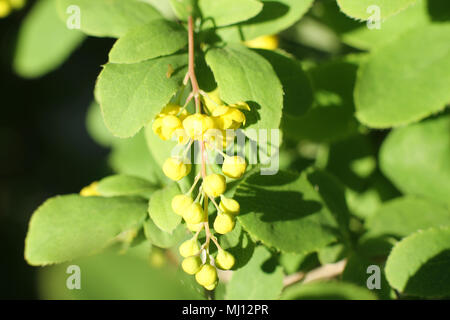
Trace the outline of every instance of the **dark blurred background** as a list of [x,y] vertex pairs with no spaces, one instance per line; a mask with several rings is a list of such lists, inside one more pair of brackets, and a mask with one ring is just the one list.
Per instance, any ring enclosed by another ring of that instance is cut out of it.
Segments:
[[88,135],[85,124],[86,111],[93,98],[93,89],[101,65],[105,63],[113,40],[87,39],[62,67],[40,79],[30,80],[23,79],[13,73],[11,66],[17,33],[20,24],[33,2],[29,0],[26,8],[0,20],[0,102],[1,106],[0,125],[0,299],[38,299],[36,284],[37,268],[28,266],[23,258],[24,241],[31,213],[46,199],[57,194],[76,193],[84,186],[106,174],[109,169],[106,164],[106,155],[108,151],[97,145]]

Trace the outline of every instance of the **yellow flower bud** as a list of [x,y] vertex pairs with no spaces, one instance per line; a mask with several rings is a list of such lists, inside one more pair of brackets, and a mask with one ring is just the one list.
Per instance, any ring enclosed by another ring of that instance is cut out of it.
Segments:
[[219,213],[216,218],[214,222],[214,229],[217,233],[221,234],[225,234],[230,232],[234,229],[235,223],[235,218],[231,214],[225,213]]
[[153,132],[160,137],[163,141],[169,140],[171,139],[173,135],[177,130],[182,129],[182,124],[181,120],[177,117],[173,115],[165,115],[167,116],[159,117],[153,122],[152,127]]
[[191,256],[196,255],[200,250],[200,248],[196,239],[192,239],[184,241],[181,245],[180,244],[179,251],[180,255],[185,258]]
[[198,224],[207,220],[207,215],[200,204],[199,203],[195,203],[188,207],[188,208],[184,214],[183,215],[184,220],[189,224]]
[[209,291],[211,291],[215,289],[217,287],[218,281],[216,281],[216,282],[210,285],[206,286],[204,286],[205,289]]
[[233,255],[230,253],[226,251],[222,250],[221,251],[220,248],[215,261],[216,262],[216,266],[223,270],[229,270],[233,267],[235,263],[235,259]]
[[84,187],[80,192],[80,195],[83,196],[87,197],[88,196],[100,196],[100,194],[97,190],[98,186],[98,182],[93,182],[88,186]]
[[215,124],[212,118],[204,114],[197,114],[199,113],[186,117],[183,122],[183,126],[186,131],[187,135],[191,138],[195,140],[202,140],[205,133],[209,130],[215,128]]
[[186,223],[186,227],[192,232],[197,232],[203,228],[203,223],[193,224]]
[[200,269],[202,264],[200,257],[196,256],[197,257],[191,256],[193,257],[188,257],[182,261],[182,268],[187,274],[192,275],[196,274]]
[[244,42],[245,45],[251,48],[257,48],[269,50],[274,50],[278,48],[279,44],[279,40],[277,36],[275,35],[267,35],[265,36],[257,37],[257,38],[250,40]]
[[163,140],[170,140],[175,133],[180,142],[180,136],[183,129],[182,122],[189,114],[185,109],[181,111],[182,107],[178,105],[172,104],[167,104],[156,117],[152,125],[152,129],[155,134],[159,136]]
[[0,18],[3,18],[7,16],[11,13],[11,6],[9,2],[5,0],[0,0]]
[[239,156],[234,156],[232,157],[226,157],[222,166],[222,172],[227,176],[231,178],[238,179],[244,174],[247,166],[245,159]]
[[177,215],[182,216],[189,206],[193,204],[194,200],[189,196],[182,194],[178,195],[176,195],[172,200],[171,205],[173,210]]
[[206,264],[201,267],[201,269],[196,273],[195,277],[197,282],[204,287],[213,285],[217,280],[217,270],[213,266],[209,264]]
[[166,176],[172,180],[177,181],[181,180],[184,177],[190,173],[191,168],[191,164],[187,164],[183,163],[184,162],[179,159],[173,158],[169,158],[164,162],[163,167],[163,171]]
[[222,196],[219,206],[220,210],[225,213],[233,214],[234,215],[238,215],[240,211],[240,207],[239,203],[236,200],[229,198],[224,197],[226,196]]
[[203,183],[203,189],[207,195],[214,198],[219,196],[225,192],[226,188],[226,180],[224,176],[219,174],[212,174],[205,177]]

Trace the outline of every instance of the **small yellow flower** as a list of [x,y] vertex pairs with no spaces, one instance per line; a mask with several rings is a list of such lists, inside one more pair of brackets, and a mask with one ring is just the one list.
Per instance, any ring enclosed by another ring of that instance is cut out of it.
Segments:
[[203,189],[208,196],[215,198],[219,196],[225,192],[226,188],[226,180],[224,176],[219,174],[211,174],[207,176],[206,176],[203,182]]
[[215,124],[214,120],[210,117],[204,114],[200,114],[196,113],[198,114],[191,115],[187,117],[184,120],[182,124],[186,132],[189,137],[195,140],[203,140],[203,137],[206,132],[211,129],[215,129]]
[[207,220],[207,215],[200,204],[199,203],[195,203],[190,206],[189,207],[183,215],[184,220],[189,224],[198,224]]
[[231,214],[225,213],[218,213],[218,214],[214,222],[214,229],[217,233],[222,234],[226,234],[230,232],[234,229],[235,225],[235,218]]
[[223,270],[229,270],[234,266],[235,262],[235,257],[230,253],[224,250],[219,249],[215,262],[216,262],[216,266]]
[[213,266],[209,264],[206,264],[201,267],[201,269],[196,273],[195,277],[197,282],[201,285],[205,287],[209,287],[214,284],[217,280],[217,270]]
[[274,50],[278,48],[279,44],[279,40],[278,36],[274,35],[267,35],[265,36],[257,37],[257,38],[250,40],[244,42],[245,45],[251,48],[256,48],[270,50]]
[[169,158],[164,162],[163,167],[163,171],[166,176],[172,180],[177,181],[181,180],[184,177],[190,173],[191,168],[191,164],[187,164],[183,163],[184,162],[179,159],[175,158]]
[[240,207],[239,203],[235,200],[230,198],[227,198],[224,196],[221,197],[221,203],[220,201],[219,207],[222,212],[231,214],[236,215],[238,215],[240,211]]
[[223,106],[218,107],[212,112],[212,116],[213,116],[217,126],[222,130],[233,129],[238,129],[243,123],[244,125],[246,120],[245,116],[239,109],[227,106],[221,105]]
[[200,269],[202,264],[200,257],[196,256],[190,256],[192,257],[188,257],[182,261],[182,268],[187,274],[192,275],[196,274]]
[[172,200],[171,205],[173,210],[177,215],[182,216],[189,206],[193,204],[194,200],[189,196],[182,194],[178,195],[176,195]]
[[181,245],[180,244],[179,251],[180,255],[185,258],[187,257],[196,255],[200,250],[200,248],[196,239],[192,239],[184,241]]
[[173,115],[167,115],[167,116],[156,118],[152,125],[152,129],[155,134],[159,136],[162,140],[166,141],[171,139],[174,133],[178,130],[183,128],[181,120],[177,117]]
[[226,157],[222,166],[222,172],[227,176],[231,178],[237,179],[241,178],[244,173],[245,173],[247,165],[245,159],[239,156],[234,156],[232,157]]
[[80,195],[85,197],[92,196],[100,196],[100,194],[97,189],[98,187],[98,182],[94,182],[89,185],[85,187],[80,191]]
[[183,138],[183,128],[182,121],[188,116],[188,112],[185,110],[181,111],[182,107],[178,105],[172,104],[167,104],[156,117],[152,125],[152,129],[154,133],[160,137],[163,141],[170,140],[175,133],[179,142],[186,142]]

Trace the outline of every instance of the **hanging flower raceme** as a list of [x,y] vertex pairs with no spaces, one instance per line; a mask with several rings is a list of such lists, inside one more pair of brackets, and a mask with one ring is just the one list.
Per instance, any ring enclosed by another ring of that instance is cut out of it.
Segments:
[[[192,86],[192,91],[188,96],[184,105],[170,103],[161,110],[152,123],[153,132],[164,141],[171,140],[177,140],[183,147],[179,155],[174,155],[165,161],[162,168],[165,175],[171,180],[178,181],[184,178],[191,172],[192,166],[187,155],[193,146],[197,145],[201,151],[201,166],[190,188],[187,192],[175,196],[171,201],[171,207],[174,213],[182,217],[187,227],[193,234],[192,238],[182,243],[179,248],[179,252],[183,260],[181,264],[182,269],[187,273],[195,276],[196,281],[207,290],[212,290],[218,285],[218,269],[225,270],[231,270],[236,262],[233,255],[222,248],[218,237],[233,231],[240,208],[238,201],[226,196],[227,186],[227,179],[241,179],[247,168],[245,159],[239,156],[230,156],[221,152],[235,140],[236,135],[234,131],[247,123],[244,112],[250,110],[249,106],[243,102],[230,105],[225,104],[220,98],[217,90],[207,93],[199,89],[191,67],[186,77],[185,87],[190,79]],[[221,154],[224,158],[221,173],[219,168],[214,169],[207,162],[207,158]],[[195,100],[195,106],[196,112],[191,114],[187,111],[191,100]],[[211,241],[217,248],[217,254],[212,255],[210,251]],[[205,240],[200,245],[199,236],[204,232]],[[210,211],[210,201],[216,210]],[[178,97],[185,91],[183,86]],[[210,220],[213,225],[210,229]]]
[[[165,161],[162,167],[164,174],[171,180],[178,181],[184,178],[191,172],[192,166],[186,155],[194,143],[202,144],[202,167],[188,192],[177,195],[171,200],[171,207],[174,213],[182,217],[188,229],[194,233],[193,237],[180,245],[179,252],[183,259],[181,266],[186,273],[194,275],[198,283],[208,290],[212,290],[216,287],[218,279],[217,268],[224,270],[232,269],[235,263],[235,259],[232,254],[221,248],[217,237],[213,234],[222,235],[229,233],[235,228],[236,218],[240,211],[240,205],[236,200],[225,196],[227,188],[227,179],[240,179],[244,174],[247,167],[245,159],[239,156],[229,156],[220,151],[227,146],[229,142],[233,142],[236,134],[228,134],[226,139],[222,136],[226,131],[232,131],[245,124],[245,115],[239,108],[221,105],[212,110],[209,115],[201,112],[190,114],[185,107],[175,104],[167,104],[155,118],[152,125],[153,132],[164,141],[176,139],[185,146],[184,152],[178,156],[172,156]],[[221,154],[224,158],[221,172],[207,172],[206,160],[211,152]],[[214,213],[208,211],[208,204],[209,200],[214,204],[215,214],[211,230],[209,224],[209,215]],[[214,243],[218,249],[216,257],[211,256],[209,248],[210,242]],[[203,230],[207,236],[205,242],[200,246],[198,240],[199,235]]]

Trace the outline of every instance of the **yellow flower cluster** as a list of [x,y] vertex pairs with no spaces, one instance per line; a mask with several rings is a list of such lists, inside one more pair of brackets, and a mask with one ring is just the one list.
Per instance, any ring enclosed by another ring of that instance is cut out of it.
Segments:
[[4,18],[8,16],[12,11],[13,9],[18,10],[24,7],[26,3],[26,0],[0,0],[0,18]]
[[[217,239],[210,230],[208,218],[208,201],[212,202],[216,208],[217,214],[213,223],[213,229],[216,234],[223,235],[232,231],[235,227],[236,217],[240,211],[240,204],[235,200],[224,196],[227,188],[227,178],[238,179],[244,175],[247,167],[245,159],[239,156],[228,156],[221,152],[235,136],[228,134],[245,124],[246,118],[242,110],[249,110],[249,106],[245,102],[232,105],[225,105],[220,99],[217,91],[202,97],[203,110],[207,113],[200,113],[190,114],[185,107],[175,104],[169,104],[163,108],[153,121],[152,129],[155,134],[165,141],[176,138],[179,144],[188,145],[183,155],[170,157],[164,163],[162,169],[165,175],[172,180],[178,181],[187,176],[191,171],[191,164],[185,158],[186,153],[194,142],[202,145],[202,169],[188,192],[177,195],[171,200],[171,206],[174,213],[182,217],[188,229],[195,233],[192,239],[185,241],[179,248],[180,255],[184,258],[182,264],[182,269],[187,273],[195,276],[196,281],[207,290],[212,290],[216,287],[218,280],[217,268],[224,270],[229,270],[235,265],[235,256],[221,248]],[[216,151],[224,156],[224,160],[221,173],[206,173],[206,152]],[[209,253],[210,239],[218,249],[216,257],[212,257]],[[206,242],[200,247],[198,243],[198,236],[203,229],[206,235]],[[198,193],[194,200],[192,194],[195,189]],[[197,187],[199,180],[203,181]]]

